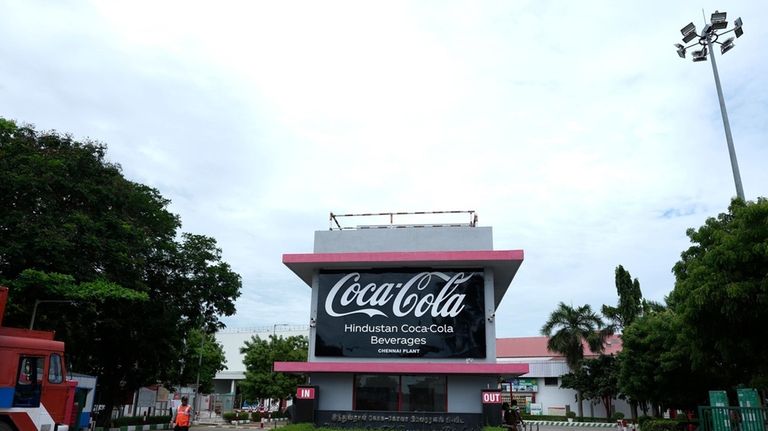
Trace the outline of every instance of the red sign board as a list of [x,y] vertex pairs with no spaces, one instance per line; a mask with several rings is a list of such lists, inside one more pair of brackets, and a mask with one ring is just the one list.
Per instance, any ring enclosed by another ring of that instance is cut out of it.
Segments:
[[298,399],[314,399],[315,397],[315,388],[307,387],[299,387],[297,388],[296,397]]
[[501,392],[495,391],[493,392],[482,392],[482,403],[485,404],[500,404],[502,403],[501,398]]

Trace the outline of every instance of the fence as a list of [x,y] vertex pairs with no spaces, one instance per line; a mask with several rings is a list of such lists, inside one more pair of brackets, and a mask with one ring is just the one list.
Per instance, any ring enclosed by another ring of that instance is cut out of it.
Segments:
[[699,426],[699,431],[764,431],[768,430],[768,408],[762,407],[706,407],[702,406],[698,408]]

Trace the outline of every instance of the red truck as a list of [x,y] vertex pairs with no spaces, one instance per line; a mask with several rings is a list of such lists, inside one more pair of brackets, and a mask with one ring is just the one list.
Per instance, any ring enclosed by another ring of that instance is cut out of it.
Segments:
[[0,286],[0,431],[69,431],[70,425],[74,424],[74,402],[76,382],[67,379],[64,357],[64,342],[54,340],[54,332],[4,327],[2,323],[8,298],[8,288]]

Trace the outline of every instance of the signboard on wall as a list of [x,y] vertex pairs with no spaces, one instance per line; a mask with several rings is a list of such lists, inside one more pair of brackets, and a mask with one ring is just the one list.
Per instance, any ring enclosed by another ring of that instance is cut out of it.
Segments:
[[517,379],[513,379],[510,381],[511,385],[510,386],[511,392],[538,392],[538,384],[536,378],[519,378]]
[[477,269],[459,270],[417,269],[400,269],[345,271],[320,271],[319,278],[316,328],[315,355],[323,357],[363,357],[486,358],[483,270]]

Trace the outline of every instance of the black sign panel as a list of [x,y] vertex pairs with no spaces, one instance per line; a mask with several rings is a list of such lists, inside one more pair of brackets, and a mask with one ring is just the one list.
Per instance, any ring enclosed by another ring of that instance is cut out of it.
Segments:
[[415,269],[399,269],[352,271],[320,271],[316,327],[315,355],[325,357],[376,357],[471,358],[486,358],[484,299],[484,280],[482,270],[474,269],[463,270]]

